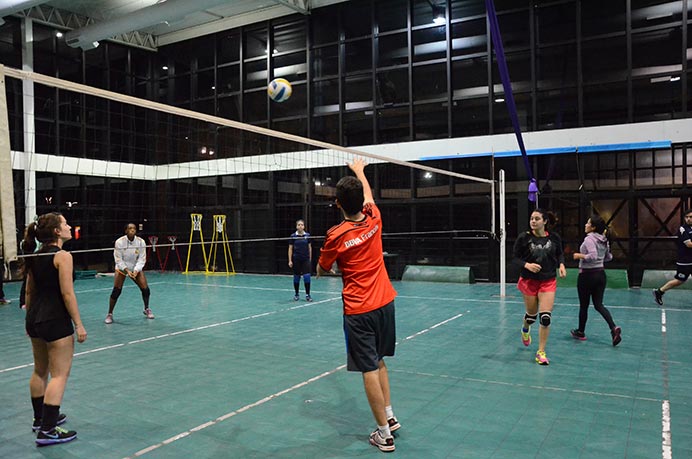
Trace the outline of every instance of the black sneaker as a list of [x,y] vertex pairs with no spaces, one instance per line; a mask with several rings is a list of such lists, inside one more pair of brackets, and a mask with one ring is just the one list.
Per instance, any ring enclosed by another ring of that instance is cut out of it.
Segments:
[[[33,420],[32,431],[37,433],[40,429],[42,420],[40,419],[35,419]],[[67,420],[67,416],[64,414],[60,413],[57,422],[57,426],[64,424]]]
[[654,289],[652,292],[654,297],[657,304],[663,306],[663,295],[665,294],[658,289]]
[[615,327],[611,332],[612,340],[612,344],[613,346],[617,346],[621,341],[622,340],[621,335],[621,328],[619,327]]
[[578,330],[578,329],[574,329],[570,331],[571,335],[574,339],[580,340],[582,341],[587,339],[584,332]]
[[40,430],[35,441],[38,446],[44,446],[68,442],[74,440],[77,436],[77,432],[73,431],[68,431],[60,427],[56,427],[51,430],[47,432]]

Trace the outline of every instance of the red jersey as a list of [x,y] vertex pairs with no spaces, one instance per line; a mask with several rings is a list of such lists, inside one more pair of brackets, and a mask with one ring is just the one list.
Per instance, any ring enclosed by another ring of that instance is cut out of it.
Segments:
[[395,299],[397,293],[392,286],[385,267],[382,246],[382,221],[379,209],[374,203],[367,203],[363,209],[364,219],[358,222],[345,220],[328,231],[318,262],[323,271],[329,271],[335,260],[342,271],[344,314],[349,315],[365,313],[383,307]]

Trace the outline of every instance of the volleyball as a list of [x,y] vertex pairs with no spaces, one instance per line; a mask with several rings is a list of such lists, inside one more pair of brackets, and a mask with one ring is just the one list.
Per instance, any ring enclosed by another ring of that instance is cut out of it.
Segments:
[[267,88],[268,95],[273,101],[278,102],[283,102],[290,98],[292,91],[292,87],[290,82],[285,79],[281,78],[276,78],[270,82]]

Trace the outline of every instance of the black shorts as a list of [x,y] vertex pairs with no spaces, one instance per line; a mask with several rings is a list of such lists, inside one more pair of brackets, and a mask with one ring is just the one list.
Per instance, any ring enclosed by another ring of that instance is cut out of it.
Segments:
[[69,319],[58,319],[37,323],[26,323],[26,333],[32,338],[39,338],[47,342],[52,342],[74,334],[73,322]]
[[299,276],[305,274],[311,274],[311,263],[309,259],[305,260],[297,259],[293,259],[293,274]]
[[688,279],[691,274],[692,276],[692,265],[683,265],[677,264],[677,271],[674,277],[675,279],[679,281],[684,282]]
[[395,312],[394,301],[378,309],[366,313],[353,315],[345,315],[343,320],[347,354],[347,370],[365,372],[373,371],[378,369],[380,360],[386,356],[393,356],[395,352],[396,333],[395,326]]

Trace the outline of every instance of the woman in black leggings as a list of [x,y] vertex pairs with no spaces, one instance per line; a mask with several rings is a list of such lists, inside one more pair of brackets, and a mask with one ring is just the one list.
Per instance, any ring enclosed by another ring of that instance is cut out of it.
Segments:
[[604,293],[606,286],[606,275],[604,269],[604,262],[612,260],[609,244],[605,235],[606,231],[606,224],[600,216],[594,214],[585,224],[585,230],[586,236],[580,248],[580,252],[574,254],[574,259],[579,261],[579,272],[577,286],[580,305],[579,318],[579,328],[571,330],[572,337],[578,340],[586,340],[585,329],[588,316],[589,301],[593,301],[594,307],[602,316],[608,324],[611,331],[612,343],[614,347],[621,342],[621,328],[615,325],[611,313],[603,304]]

